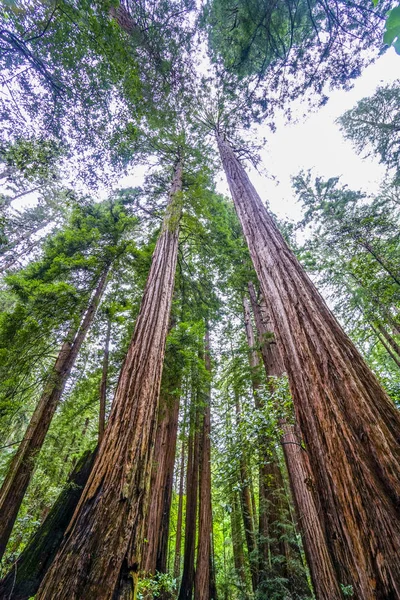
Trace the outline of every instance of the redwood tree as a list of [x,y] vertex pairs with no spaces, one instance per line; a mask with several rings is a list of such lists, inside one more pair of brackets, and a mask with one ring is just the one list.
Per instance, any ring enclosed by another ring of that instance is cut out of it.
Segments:
[[[282,526],[290,513],[289,501],[285,493],[282,473],[273,437],[261,424],[258,433],[259,495],[259,512],[258,547],[259,563],[258,594],[268,594],[272,586],[281,588],[280,594],[285,594],[284,589],[292,590],[299,595],[309,595],[309,589],[303,568],[298,574],[294,574],[291,564],[294,556],[301,565],[300,550],[297,543],[290,544],[287,538],[288,531]],[[277,368],[281,363],[276,346],[265,328],[266,313],[262,312],[254,295],[254,287],[249,283],[255,320],[264,332],[259,335],[260,348],[265,361],[268,388],[273,395],[275,387],[274,382],[270,375],[282,375],[282,367],[279,373]],[[255,338],[248,299],[245,295],[243,301],[245,328],[249,350],[252,384],[256,408],[265,413],[267,409],[261,393],[261,379],[259,374],[260,360]]]
[[283,430],[282,445],[289,476],[290,485],[295,505],[299,528],[301,535],[314,589],[318,600],[338,600],[343,597],[338,582],[328,546],[319,504],[315,492],[306,450],[302,446],[301,439],[294,426],[283,420],[281,424]]
[[288,376],[296,412],[309,454],[317,491],[326,523],[327,537],[340,583],[353,586],[354,594],[366,600],[396,598],[400,596],[400,564],[397,558],[400,551],[400,524],[398,508],[400,500],[400,417],[393,404],[333,316],[285,242],[274,221],[265,208],[239,160],[222,134],[217,132],[219,150],[235,206],[258,278],[272,318],[279,347]]
[[[296,427],[287,422],[286,418],[281,418],[280,423],[283,433],[281,442],[287,468],[297,519],[297,525],[301,534],[314,589],[318,599],[325,600],[342,598],[342,594],[340,589],[327,543],[322,516],[318,507],[318,500],[315,495],[308,456]],[[281,357],[273,336],[271,323],[265,308],[265,303],[262,295],[259,302],[253,282],[249,282],[248,286],[258,335],[258,339],[266,373],[268,378],[282,376],[284,371]]]
[[[150,487],[150,498],[146,529],[146,544],[143,555],[142,570],[147,574],[166,571],[170,515],[177,436],[180,398],[181,369],[171,364],[171,372],[162,384],[156,436]],[[166,356],[165,363],[178,359],[172,351],[168,361]],[[166,364],[163,377],[166,372]]]
[[130,573],[135,582],[139,568],[144,534],[144,529],[160,384],[173,290],[178,248],[179,225],[182,206],[182,161],[179,157],[175,165],[167,210],[156,246],[136,325],[120,377],[105,435],[91,474],[62,546],[37,595],[41,599],[48,598],[98,600],[112,598],[122,573]]

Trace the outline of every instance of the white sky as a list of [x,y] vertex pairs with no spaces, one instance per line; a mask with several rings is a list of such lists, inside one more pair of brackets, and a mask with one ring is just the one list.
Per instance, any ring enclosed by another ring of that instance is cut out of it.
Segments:
[[[331,93],[327,104],[301,123],[285,124],[283,117],[276,121],[277,131],[272,134],[266,126],[260,126],[260,139],[267,138],[268,142],[261,154],[261,170],[266,170],[271,177],[267,177],[254,170],[250,172],[251,180],[264,201],[268,202],[273,212],[280,218],[285,217],[297,220],[301,217],[301,206],[296,201],[293,195],[290,178],[302,169],[313,169],[313,174],[325,177],[342,176],[342,182],[348,184],[350,188],[363,190],[372,193],[377,191],[384,175],[384,169],[377,159],[363,159],[356,154],[350,142],[344,139],[335,120],[362,98],[373,94],[377,86],[391,82],[400,77],[400,58],[391,48],[373,64],[366,68],[350,91],[339,90]],[[218,192],[228,194],[228,189],[222,173],[218,183]]]

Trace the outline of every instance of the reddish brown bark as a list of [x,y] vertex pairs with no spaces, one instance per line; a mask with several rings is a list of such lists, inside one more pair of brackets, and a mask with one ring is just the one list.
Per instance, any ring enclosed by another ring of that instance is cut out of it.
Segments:
[[[284,435],[282,439],[282,445],[288,472],[297,518],[297,524],[301,533],[315,592],[318,600],[338,599],[342,597],[326,542],[325,534],[317,508],[311,487],[311,472],[309,468],[305,472],[308,462],[308,458],[298,439],[293,440],[294,428],[288,424],[282,419],[281,424],[284,429]],[[250,281],[249,290],[261,350],[267,377],[272,376],[282,376],[284,371],[282,360],[278,349],[273,337],[272,325],[262,298],[258,301],[254,286]],[[282,481],[279,488],[283,488]]]
[[400,597],[400,521],[399,516],[400,494],[400,415],[350,340],[345,334],[286,244],[275,223],[264,207],[242,166],[225,140],[218,135],[220,153],[239,219],[243,229],[258,278],[271,315],[278,344],[288,376],[297,417],[308,449],[317,491],[326,520],[328,541],[340,582],[353,587],[355,596],[364,600],[391,599]]
[[143,554],[142,569],[145,573],[166,572],[170,509],[172,497],[173,476],[175,459],[178,426],[179,404],[179,397],[176,392],[180,385],[180,373],[179,380],[173,380],[171,390],[162,394],[160,404],[150,487],[150,502],[147,521],[146,543]]
[[[211,415],[210,411],[211,395],[211,384],[208,384],[208,389],[204,399],[203,418],[200,445],[200,473],[199,496],[199,520],[198,543],[194,593],[194,600],[211,600],[211,587],[212,579],[211,568],[212,564],[211,555],[212,515],[211,484],[211,443],[210,439],[211,427]],[[207,328],[205,339],[205,369],[211,374],[210,347],[210,343],[209,332]]]
[[98,441],[99,446],[104,436],[105,426],[106,404],[107,382],[108,373],[109,355],[109,347],[111,332],[111,316],[108,317],[104,351],[102,370],[102,376],[100,386],[100,397],[99,418]]
[[[281,577],[287,577],[288,573],[284,559],[287,555],[285,542],[281,540],[282,534],[277,524],[281,522],[283,517],[282,494],[283,483],[277,457],[272,442],[264,432],[260,431],[258,438],[259,470],[259,504],[258,555],[259,559],[258,580],[258,591],[265,593],[264,585],[272,576]],[[260,395],[259,390],[261,383],[259,371],[260,359],[257,351],[249,304],[247,297],[243,297],[243,306],[246,335],[249,348],[249,360],[252,371],[252,384],[256,408],[261,411],[264,407],[264,403]],[[268,349],[269,344],[263,339],[260,349],[268,359],[268,365],[271,370],[274,365],[273,353]],[[264,328],[264,321],[257,303],[258,314],[257,319]],[[279,558],[274,562],[274,557]]]
[[258,300],[256,291],[252,282],[248,282],[248,286],[252,309],[256,326],[258,344],[261,354],[267,378],[272,377],[281,377],[284,372],[284,367],[273,333],[273,327],[263,297]]
[[282,445],[289,475],[289,479],[296,510],[297,522],[301,535],[315,593],[318,600],[340,600],[342,596],[331,557],[329,552],[324,529],[320,516],[321,509],[316,498],[306,451],[302,448],[301,439],[295,432],[295,427],[282,420],[281,424],[283,433],[282,440]]
[[196,542],[196,529],[198,494],[199,464],[199,416],[195,401],[191,409],[190,430],[188,448],[188,454],[186,484],[186,502],[184,556],[182,577],[178,600],[191,600],[193,591],[195,570],[194,566]]
[[176,268],[181,207],[182,166],[180,160],[176,165],[168,205],[161,232],[158,239],[134,332],[120,376],[106,431],[90,477],[61,548],[37,595],[38,599],[74,600],[81,598],[88,600],[111,600],[124,568],[135,580],[139,566],[144,535],[145,513],[148,502],[148,492],[161,377]]
[[84,340],[92,322],[106,285],[109,268],[108,264],[102,273],[81,324],[75,335],[69,335],[63,344],[55,363],[53,370],[46,383],[40,399],[32,416],[24,437],[12,461],[0,492],[0,560],[3,555],[20,507],[34,470],[37,456],[42,447],[67,381]]
[[166,463],[163,490],[163,497],[160,533],[156,559],[156,570],[163,573],[167,572],[169,532],[170,526],[170,515],[172,499],[173,483],[175,461],[177,437],[179,409],[179,398],[175,398],[173,413],[170,420],[165,444],[167,447],[165,462]]
[[399,358],[400,356],[400,346],[397,342],[389,333],[383,325],[379,324],[378,325],[377,327],[379,331],[383,336],[387,342],[391,347],[397,355]]

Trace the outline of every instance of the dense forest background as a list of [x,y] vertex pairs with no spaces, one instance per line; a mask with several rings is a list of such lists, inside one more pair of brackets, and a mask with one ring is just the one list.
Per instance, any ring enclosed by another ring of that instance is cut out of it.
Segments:
[[[191,0],[42,0],[9,0],[2,5],[0,36],[0,265],[0,599],[218,600],[393,600],[400,599],[400,235],[400,79],[379,87],[338,118],[337,127],[359,157],[381,165],[384,176],[374,190],[350,188],[334,171],[326,178],[310,166],[291,178],[292,193],[298,204],[289,219],[276,217],[254,188],[277,175],[261,158],[277,130],[322,108],[336,89],[348,90],[380,53],[400,51],[400,8],[385,1],[311,0],[212,0],[196,3]],[[227,181],[229,193],[221,193],[221,173]]]

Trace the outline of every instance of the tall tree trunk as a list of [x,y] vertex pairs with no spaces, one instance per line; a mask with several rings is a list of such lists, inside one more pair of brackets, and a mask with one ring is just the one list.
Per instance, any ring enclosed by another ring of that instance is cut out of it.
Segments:
[[180,217],[182,208],[182,165],[180,160],[176,165],[167,209],[160,235],[158,239],[134,332],[120,376],[106,431],[90,477],[68,530],[66,538],[38,593],[37,600],[74,600],[81,598],[88,600],[111,600],[123,569],[127,570],[135,581],[140,563],[144,532],[145,517],[148,501],[148,492],[161,377],[176,268]]
[[[278,525],[282,520],[282,491],[283,483],[277,456],[274,447],[273,442],[266,433],[260,430],[258,437],[259,471],[259,526],[258,549],[259,562],[258,591],[262,593],[267,593],[267,583],[272,577],[283,578],[288,578],[288,571],[285,559],[287,556],[285,543]],[[251,314],[248,299],[244,295],[243,300],[243,308],[246,336],[249,348],[249,360],[252,371],[252,384],[256,408],[263,411],[264,405],[259,389],[261,384],[259,371],[260,359],[256,347],[255,337],[251,319]],[[267,355],[272,353],[267,351],[267,345],[264,340],[260,349]],[[273,358],[269,357],[269,361],[271,364]]]
[[[280,424],[284,430],[282,445],[297,517],[297,522],[302,538],[314,588],[318,600],[339,600],[342,596],[327,545],[324,532],[311,487],[311,472],[309,468],[306,475],[305,470],[308,463],[308,458],[299,440],[293,439],[290,434],[294,433],[294,427],[287,425],[283,418]],[[273,337],[272,325],[262,297],[258,301],[256,291],[253,284],[249,282],[249,292],[267,378],[271,376],[282,376],[284,371],[282,359]]]
[[282,420],[281,425],[283,433],[282,440],[282,445],[289,476],[289,480],[296,510],[297,522],[301,535],[315,593],[317,600],[340,600],[342,596],[329,550],[323,525],[320,516],[321,508],[315,495],[311,471],[309,467],[307,454],[301,443],[301,439],[295,432],[295,427]]
[[353,586],[355,596],[367,600],[386,600],[400,597],[400,521],[399,517],[400,491],[400,415],[350,340],[345,334],[286,244],[275,223],[264,207],[242,166],[223,137],[218,135],[219,149],[238,216],[242,226],[257,275],[273,321],[277,340],[289,380],[297,417],[308,449],[317,492],[321,500],[322,513],[326,516],[327,536],[340,583]]
[[185,526],[185,536],[183,570],[178,600],[191,600],[193,591],[195,571],[194,566],[196,542],[196,529],[198,494],[199,464],[199,414],[197,408],[197,399],[193,393],[192,400],[189,442],[186,483],[186,503]]
[[[269,507],[268,496],[273,482],[268,467],[270,462],[265,459],[269,449],[269,444],[264,435],[259,433],[258,437],[259,491],[258,552],[258,570],[257,589],[262,589],[264,581],[268,576],[271,567],[270,554]],[[259,389],[261,384],[259,371],[260,361],[256,346],[253,327],[251,321],[251,316],[249,304],[247,297],[243,295],[243,312],[246,337],[249,349],[249,362],[251,370],[251,379],[256,410],[262,410],[262,402]]]
[[262,297],[258,300],[256,291],[252,282],[248,282],[248,286],[252,309],[256,326],[258,342],[267,378],[271,382],[270,377],[281,377],[284,372],[284,366],[279,351],[276,346],[276,342],[274,337],[272,324],[266,307],[264,298]]
[[176,533],[175,550],[174,567],[173,574],[174,578],[179,579],[180,574],[181,552],[182,529],[183,515],[183,500],[184,482],[185,460],[185,441],[186,440],[182,439],[181,460],[180,465],[179,488],[179,496],[178,507],[177,524]]
[[150,487],[150,500],[147,521],[146,545],[143,553],[142,570],[147,573],[154,574],[156,570],[160,572],[166,572],[169,529],[169,521],[172,496],[173,476],[175,460],[179,410],[179,396],[175,391],[180,388],[181,376],[180,371],[177,376],[167,383],[170,389],[166,389],[161,395],[156,438]]
[[215,559],[214,540],[213,525],[211,522],[211,541],[210,564],[210,596],[211,600],[218,600],[218,595],[216,577]]
[[0,598],[10,600],[27,600],[35,595],[43,578],[58,550],[64,534],[78,503],[82,490],[86,483],[94,460],[95,452],[88,451],[80,459],[68,479],[67,483],[49,513],[4,579],[0,583]]
[[400,346],[395,339],[391,336],[383,325],[379,324],[378,323],[377,327],[379,331],[400,359]]
[[400,359],[385,340],[385,339],[379,332],[371,322],[369,324],[374,333],[379,341],[386,350],[387,351],[389,355],[398,367],[400,368]]
[[150,39],[147,34],[147,28],[141,28],[137,22],[133,17],[132,13],[121,3],[117,7],[111,6],[109,13],[123,31],[130,36],[135,39],[136,43],[142,47],[153,61],[157,68],[161,67],[162,59],[155,46],[152,45]]
[[168,549],[171,505],[172,501],[173,482],[176,450],[180,399],[174,394],[173,403],[171,410],[165,444],[166,450],[164,476],[163,492],[161,510],[162,508],[160,532],[156,560],[156,570],[163,573],[167,573]]
[[[211,427],[211,416],[210,412],[211,394],[211,382],[207,383],[208,388],[204,400],[203,419],[201,435],[200,452],[199,517],[198,549],[195,579],[195,587],[194,600],[211,600],[211,585],[212,581],[211,572],[212,563],[211,556],[212,516],[211,483],[211,443],[210,439]],[[205,338],[205,367],[208,373],[211,374],[210,347],[210,340],[208,327],[207,326]]]
[[107,325],[106,336],[105,340],[103,361],[102,370],[102,376],[100,386],[100,400],[98,438],[98,444],[100,445],[102,440],[104,436],[105,427],[106,405],[107,383],[108,372],[109,358],[109,347],[111,332],[111,318],[112,317],[108,316]]
[[103,270],[82,322],[72,342],[68,337],[63,344],[56,361],[53,370],[46,383],[40,399],[32,416],[24,437],[12,461],[0,492],[0,560],[3,555],[20,507],[34,470],[37,456],[41,449],[65,386],[86,335],[94,318],[98,306],[104,291],[110,266],[108,264]]
[[396,284],[400,286],[400,279],[398,275],[392,271],[390,267],[388,266],[374,249],[369,242],[363,240],[359,240],[360,245],[372,255],[373,257],[381,266],[388,274]]

